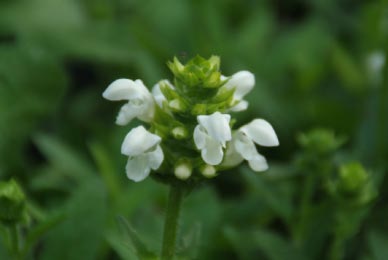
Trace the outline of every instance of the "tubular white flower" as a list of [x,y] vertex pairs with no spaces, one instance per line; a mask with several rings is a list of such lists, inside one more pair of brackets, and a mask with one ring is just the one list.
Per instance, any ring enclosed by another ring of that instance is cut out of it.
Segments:
[[113,101],[128,100],[128,103],[123,106],[120,110],[116,119],[116,123],[119,125],[125,125],[129,123],[132,119],[136,117],[143,121],[148,122],[152,120],[154,113],[154,103],[153,98],[151,94],[140,79],[133,81],[129,79],[118,79],[111,83],[103,93],[103,98]]
[[[247,71],[239,71],[231,76],[228,81],[227,81],[223,87],[227,89],[235,88],[234,96],[234,100],[232,101],[237,104],[229,110],[236,112],[246,110],[248,106],[248,102],[244,100],[243,101],[244,96],[248,94],[253,88],[255,84],[255,78],[253,74],[251,72]],[[221,79],[223,80],[227,79],[227,77],[222,76]]]
[[132,129],[126,136],[123,142],[121,149],[121,153],[125,155],[129,156],[128,161],[126,167],[126,173],[128,178],[136,182],[144,180],[150,173],[151,169],[155,170],[159,168],[163,161],[164,157],[163,151],[159,145],[161,141],[160,137],[147,131],[143,126],[139,126]]
[[220,164],[223,158],[223,150],[222,148],[226,146],[226,142],[231,140],[231,130],[229,125],[230,119],[230,115],[226,114],[222,114],[218,112],[216,112],[211,115],[199,115],[197,118],[199,124],[195,127],[194,132],[194,141],[197,148],[201,150],[201,155],[204,161],[208,164],[212,165],[216,165]]
[[255,143],[264,146],[278,146],[279,142],[276,134],[272,126],[266,121],[262,119],[256,119],[248,124],[242,127],[234,133],[232,142],[236,153],[237,153],[243,158],[248,161],[250,167],[255,171],[263,171],[268,169],[267,161],[262,155],[257,152],[255,145]]

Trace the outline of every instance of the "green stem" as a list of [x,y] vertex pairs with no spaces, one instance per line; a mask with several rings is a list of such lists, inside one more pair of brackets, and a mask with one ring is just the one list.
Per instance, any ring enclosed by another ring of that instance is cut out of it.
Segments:
[[328,258],[331,260],[339,260],[343,258],[343,254],[344,250],[343,246],[343,242],[337,235],[333,240],[330,246],[329,254]]
[[183,191],[181,186],[175,184],[171,184],[167,205],[164,228],[162,249],[161,260],[170,260],[174,258],[175,252],[176,239],[179,214],[183,197]]
[[20,254],[20,250],[19,231],[17,225],[18,224],[15,224],[9,227],[10,242],[12,255],[13,255],[15,260],[17,260],[21,259]]
[[306,225],[309,215],[309,213],[311,205],[311,200],[313,195],[314,187],[314,179],[315,177],[311,174],[309,173],[305,178],[303,186],[302,194],[301,199],[299,205],[299,217],[298,215],[299,220],[297,222],[294,234],[294,242],[299,246],[302,242],[304,238],[306,229]]

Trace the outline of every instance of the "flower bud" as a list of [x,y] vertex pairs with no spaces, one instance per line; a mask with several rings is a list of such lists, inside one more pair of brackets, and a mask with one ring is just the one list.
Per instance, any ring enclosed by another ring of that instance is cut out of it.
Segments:
[[186,110],[186,106],[185,105],[181,100],[177,99],[172,99],[174,100],[171,100],[168,104],[171,110],[175,112],[184,112]]
[[315,154],[327,154],[334,151],[340,147],[344,142],[344,138],[335,136],[334,132],[324,129],[315,129],[307,133],[302,134],[298,137],[298,141],[301,146],[307,150]]
[[349,163],[341,166],[340,168],[339,175],[340,179],[339,184],[341,190],[348,193],[352,193],[359,192],[368,181],[368,174],[360,163],[355,162],[353,163]]
[[174,137],[175,138],[179,140],[184,139],[188,137],[188,132],[186,128],[181,126],[180,126],[173,128],[171,132],[171,133]]
[[206,112],[207,108],[206,104],[196,104],[191,111],[192,114],[195,115],[203,115],[207,114]]
[[24,214],[25,206],[25,200],[26,202],[25,196],[19,185],[12,179],[7,182],[0,182],[0,221],[7,224],[12,224],[21,220]]
[[175,166],[174,173],[177,178],[182,180],[186,180],[187,179],[191,176],[192,172],[192,168],[191,163],[187,160],[183,160]]
[[200,170],[201,170],[202,175],[208,178],[211,178],[216,176],[216,170],[214,166],[206,164],[207,165],[202,166]]

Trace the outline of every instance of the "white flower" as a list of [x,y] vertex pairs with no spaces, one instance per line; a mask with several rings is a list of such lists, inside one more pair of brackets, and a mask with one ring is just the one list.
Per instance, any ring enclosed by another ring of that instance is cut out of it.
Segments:
[[161,141],[160,137],[147,131],[143,126],[139,126],[132,129],[126,136],[123,142],[121,149],[121,153],[125,155],[129,156],[128,161],[126,167],[126,173],[128,178],[136,182],[142,181],[144,179],[149,175],[151,169],[155,170],[159,168],[163,161],[164,157],[163,151],[159,145]]
[[[234,96],[233,97],[233,102],[237,104],[235,106],[231,108],[231,112],[232,111],[236,112],[246,110],[248,107],[248,102],[245,100],[243,100],[244,96],[248,94],[253,88],[255,84],[255,78],[253,74],[251,72],[247,71],[239,71],[231,76],[228,81],[227,81],[223,87],[227,89],[230,89],[235,88]],[[228,77],[222,76],[221,77],[222,80],[226,80],[227,78]]]
[[230,119],[230,115],[226,114],[222,114],[218,112],[216,112],[211,115],[199,115],[197,118],[199,125],[196,126],[194,130],[194,141],[197,148],[201,150],[201,155],[204,161],[208,164],[213,165],[217,165],[221,163],[223,156],[223,149],[221,149],[226,147],[226,142],[231,140],[231,130],[229,125]]
[[119,125],[124,125],[128,124],[131,120],[137,117],[138,118],[143,121],[148,122],[152,120],[154,113],[154,101],[152,96],[141,80],[137,80],[133,81],[129,79],[118,79],[111,83],[103,93],[103,97],[109,100],[113,101],[124,100],[128,100],[127,104],[123,105],[116,119],[116,123]]
[[[274,130],[270,124],[266,121],[262,119],[256,119],[248,124],[243,126],[239,129],[233,134],[232,147],[231,151],[228,155],[229,158],[234,158],[239,158],[238,154],[243,158],[248,161],[250,167],[255,171],[263,171],[269,168],[268,167],[265,157],[258,153],[255,146],[255,143],[264,146],[278,146],[279,142],[276,134]],[[226,167],[228,162],[228,158],[226,158],[226,165],[224,164]],[[237,159],[234,161],[238,163]],[[237,155],[232,153],[237,153]]]
[[152,94],[155,100],[158,105],[158,106],[162,108],[163,104],[166,99],[161,90],[160,89],[160,85],[163,84],[167,84],[170,88],[175,89],[173,85],[167,80],[162,80],[160,81],[152,87]]

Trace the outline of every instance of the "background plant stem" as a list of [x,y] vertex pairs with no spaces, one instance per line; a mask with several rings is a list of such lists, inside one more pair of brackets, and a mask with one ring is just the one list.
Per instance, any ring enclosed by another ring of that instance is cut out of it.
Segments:
[[175,184],[171,184],[169,194],[166,211],[164,228],[162,249],[161,260],[169,260],[173,259],[175,252],[176,239],[179,214],[183,197],[183,191],[180,186]]
[[18,229],[17,224],[15,224],[10,227],[9,228],[11,251],[12,249],[12,254],[15,260],[17,260],[21,259],[20,254],[20,248],[19,233]]

